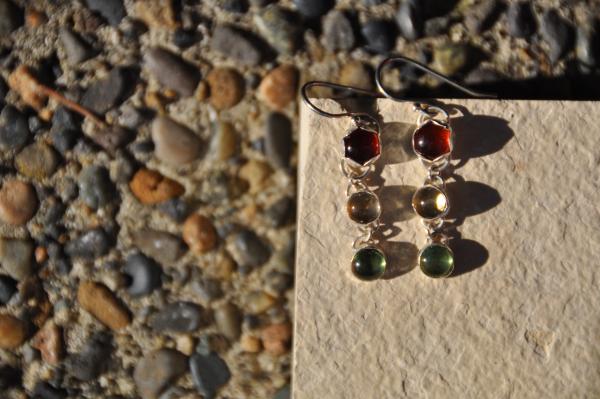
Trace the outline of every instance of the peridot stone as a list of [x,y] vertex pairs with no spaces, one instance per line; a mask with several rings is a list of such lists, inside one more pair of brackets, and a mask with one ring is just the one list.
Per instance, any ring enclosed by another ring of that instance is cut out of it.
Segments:
[[452,272],[454,268],[454,259],[452,251],[445,245],[438,243],[433,243],[424,248],[419,255],[419,265],[424,274],[433,278],[440,278],[449,276]]
[[358,250],[355,254],[352,260],[352,271],[355,276],[364,281],[370,281],[378,279],[384,274],[386,267],[386,258],[382,251],[374,247],[366,247]]

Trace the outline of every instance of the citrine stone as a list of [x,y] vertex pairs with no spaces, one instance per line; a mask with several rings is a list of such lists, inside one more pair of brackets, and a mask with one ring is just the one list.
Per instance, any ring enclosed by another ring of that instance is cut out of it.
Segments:
[[447,212],[449,206],[447,197],[443,190],[433,185],[427,185],[418,189],[413,196],[412,203],[413,208],[419,216],[425,219],[433,219],[443,217]]
[[347,204],[347,211],[350,218],[355,222],[362,224],[367,224],[377,220],[381,213],[381,207],[377,196],[373,193],[366,191],[360,191],[352,194],[349,198]]
[[355,254],[352,260],[352,271],[355,276],[361,280],[366,281],[371,281],[380,278],[384,273],[387,265],[385,256],[382,251],[374,247],[370,246],[358,250]]
[[449,128],[432,121],[428,121],[416,130],[413,135],[413,148],[418,155],[428,160],[433,161],[441,157],[450,153],[452,149],[451,142],[451,132]]
[[378,157],[381,152],[381,148],[379,136],[378,132],[371,131],[361,128],[356,128],[343,138],[344,150],[344,156],[359,165],[364,166]]
[[449,276],[452,272],[454,268],[454,257],[452,251],[445,245],[438,243],[433,243],[424,248],[419,255],[419,265],[423,273],[428,276],[434,278],[440,278]]

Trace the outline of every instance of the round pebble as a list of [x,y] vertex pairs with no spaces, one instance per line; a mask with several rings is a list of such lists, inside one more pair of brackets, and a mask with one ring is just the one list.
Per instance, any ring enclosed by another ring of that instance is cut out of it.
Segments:
[[180,258],[185,252],[185,247],[181,239],[177,236],[167,232],[150,229],[142,229],[142,230],[135,232],[132,237],[134,243],[143,253],[166,266],[170,266]]
[[210,144],[209,154],[213,158],[220,161],[225,161],[230,159],[239,151],[240,145],[240,139],[239,135],[231,123],[219,121],[213,124],[212,134],[213,134]]
[[20,281],[25,279],[33,273],[33,257],[34,247],[32,243],[28,240],[4,238],[0,238],[0,263],[5,272],[15,279]]
[[58,167],[59,160],[58,155],[54,149],[50,146],[40,141],[38,141],[24,148],[15,158],[15,165],[18,171],[23,175],[37,180],[41,180],[52,176]]
[[24,322],[13,316],[8,314],[0,314],[0,348],[5,349],[13,349],[17,348],[23,344],[26,338],[26,326]]
[[134,297],[140,297],[148,295],[161,286],[162,267],[151,259],[139,253],[136,253],[128,256],[123,272],[130,277],[131,282],[127,288],[128,293]]
[[32,346],[40,351],[43,359],[46,363],[57,366],[64,356],[63,332],[61,327],[52,322],[48,322],[38,332],[34,337],[32,341]]
[[195,353],[190,359],[189,363],[192,379],[199,393],[206,399],[214,399],[219,388],[227,384],[231,377],[231,373],[226,362],[215,353],[205,354]]
[[396,31],[393,25],[388,20],[368,20],[363,26],[361,30],[362,35],[365,40],[367,49],[376,53],[380,53],[384,54],[390,52],[395,47],[396,35]]
[[67,28],[63,27],[60,31],[59,37],[68,62],[72,65],[76,65],[90,58],[93,54],[90,47],[78,34]]
[[68,242],[65,247],[65,251],[69,256],[92,260],[105,255],[108,253],[112,245],[111,239],[110,238],[106,231],[98,227],[90,230],[82,234],[76,238]]
[[160,116],[153,121],[151,130],[152,132],[152,137],[155,147],[155,154],[157,158],[166,163],[177,166],[191,162],[199,157],[202,146],[202,141],[194,132],[185,126],[167,117]]
[[356,40],[354,29],[350,20],[343,11],[333,10],[325,16],[323,23],[323,44],[330,52],[341,51],[349,51],[354,47]]
[[154,330],[160,332],[169,331],[182,333],[185,332],[193,332],[197,330],[208,322],[204,309],[200,306],[191,302],[180,301],[173,303],[167,305],[152,317],[150,324]]
[[276,168],[289,168],[294,144],[292,130],[292,124],[289,118],[283,114],[274,112],[268,114],[266,121],[265,138],[264,148],[267,158],[272,166]]
[[34,189],[30,184],[14,179],[6,179],[0,190],[0,220],[11,225],[22,225],[29,221],[35,214],[38,208],[38,202],[37,195]]
[[266,352],[276,356],[282,355],[289,350],[289,346],[292,336],[292,326],[288,323],[282,323],[278,324],[273,324],[266,327],[261,331],[261,335],[262,343]]
[[211,49],[243,65],[250,66],[255,66],[261,61],[262,57],[261,51],[250,38],[250,33],[227,26],[218,26],[214,29],[211,41]]
[[298,81],[298,71],[294,66],[285,64],[279,66],[268,73],[261,82],[258,89],[259,96],[269,107],[278,110],[282,109],[295,100]]
[[13,150],[18,150],[24,146],[30,135],[28,122],[26,116],[14,107],[8,104],[0,113],[0,149],[4,151]]
[[530,1],[520,1],[518,2],[511,2],[508,7],[507,14],[507,30],[510,35],[517,38],[522,38],[526,39],[532,36],[537,31],[537,23]]
[[280,53],[285,55],[292,54],[298,47],[300,34],[298,19],[289,11],[275,4],[270,4],[255,14],[254,19],[255,26],[264,39],[275,49]]
[[404,0],[400,6],[395,18],[397,25],[402,36],[409,40],[413,41],[416,40],[422,36],[425,22],[423,5],[425,1],[419,0]]
[[306,17],[311,18],[316,18],[321,16],[327,13],[335,4],[335,0],[293,0],[293,3],[296,7],[300,14]]
[[230,236],[227,241],[227,249],[239,266],[250,267],[256,267],[265,263],[269,260],[271,253],[269,246],[262,241],[252,230],[243,230]]
[[158,172],[153,170],[143,168],[137,171],[128,185],[136,198],[143,204],[150,205],[157,204],[182,195],[185,191],[184,187],[177,182],[164,176]]
[[193,95],[196,88],[200,80],[200,75],[198,69],[170,51],[159,47],[154,47],[147,51],[144,57],[144,64],[148,71],[164,86],[175,91],[181,96],[185,97]]
[[165,349],[167,348],[154,351],[147,354],[139,361],[135,367],[133,377],[139,394],[144,398],[156,398],[173,382],[187,371],[188,366],[186,356],[180,352],[172,349]]
[[203,254],[215,248],[217,241],[217,235],[214,227],[211,221],[205,216],[198,214],[193,214],[188,217],[183,225],[182,235],[184,240],[193,252],[199,255]]
[[210,103],[215,109],[220,110],[228,109],[239,103],[243,98],[245,90],[245,85],[243,77],[234,68],[215,68],[208,73],[206,80],[210,88]]
[[469,63],[470,59],[469,55],[470,49],[467,45],[459,43],[451,43],[436,47],[433,54],[434,62],[438,70],[443,74],[450,76],[455,74],[465,69]]
[[79,176],[79,196],[86,205],[93,209],[98,209],[107,205],[116,197],[116,189],[113,182],[111,181],[108,170],[101,166],[93,165],[84,169]]
[[232,341],[236,341],[240,337],[241,331],[241,315],[239,309],[231,303],[225,303],[215,309],[214,314],[215,321],[220,332],[225,336]]
[[541,20],[541,24],[540,31],[542,36],[549,46],[549,56],[551,62],[556,62],[564,56],[574,45],[574,30],[572,25],[558,14],[556,10],[551,9],[545,12]]

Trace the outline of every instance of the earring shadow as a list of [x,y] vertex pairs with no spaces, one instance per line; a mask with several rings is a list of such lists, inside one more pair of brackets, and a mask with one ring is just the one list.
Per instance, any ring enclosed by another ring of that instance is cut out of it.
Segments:
[[385,240],[382,240],[380,246],[383,251],[386,255],[387,265],[386,270],[381,278],[387,280],[393,279],[403,275],[409,272],[416,267],[419,249],[413,244],[408,242],[401,242]]
[[380,161],[380,165],[390,165],[402,163],[410,161],[416,158],[415,154],[412,147],[412,135],[415,128],[415,124],[409,124],[397,122],[392,122],[383,124],[383,129],[381,137],[382,143],[382,151]]

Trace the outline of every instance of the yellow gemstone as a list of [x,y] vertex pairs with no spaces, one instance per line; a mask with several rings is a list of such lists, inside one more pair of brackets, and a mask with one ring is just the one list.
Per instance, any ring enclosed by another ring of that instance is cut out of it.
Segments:
[[447,212],[449,207],[447,195],[438,187],[431,185],[426,185],[426,186],[419,188],[415,193],[412,200],[412,205],[417,214],[425,219],[433,219],[443,217]]

